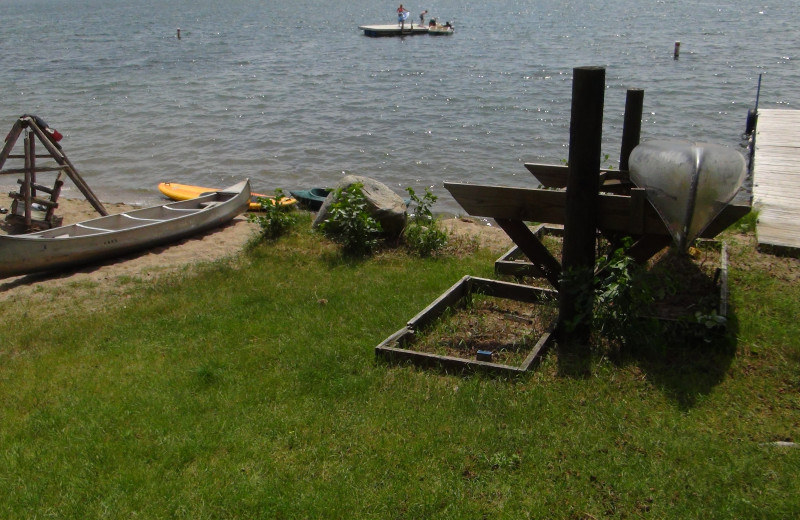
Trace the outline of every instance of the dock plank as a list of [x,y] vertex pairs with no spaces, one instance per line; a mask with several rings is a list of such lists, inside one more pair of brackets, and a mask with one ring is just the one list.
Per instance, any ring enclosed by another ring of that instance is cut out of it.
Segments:
[[763,245],[794,249],[800,249],[800,110],[767,109],[758,111],[753,164],[753,190],[754,206],[759,210],[759,218],[756,228],[759,245]]

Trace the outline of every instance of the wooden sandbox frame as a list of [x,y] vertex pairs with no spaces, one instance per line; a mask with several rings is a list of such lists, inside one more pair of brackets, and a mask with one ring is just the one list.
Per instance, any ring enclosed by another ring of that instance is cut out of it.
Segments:
[[376,357],[392,361],[409,361],[417,365],[438,367],[446,370],[451,369],[461,372],[482,371],[502,375],[515,375],[524,373],[536,366],[545,352],[553,343],[556,324],[555,320],[549,325],[520,365],[515,366],[473,359],[439,355],[415,350],[411,348],[417,339],[419,334],[451,308],[458,306],[471,294],[478,293],[482,295],[534,304],[542,304],[549,299],[556,300],[558,291],[466,275],[419,313],[408,321],[404,327],[388,337],[375,348]]

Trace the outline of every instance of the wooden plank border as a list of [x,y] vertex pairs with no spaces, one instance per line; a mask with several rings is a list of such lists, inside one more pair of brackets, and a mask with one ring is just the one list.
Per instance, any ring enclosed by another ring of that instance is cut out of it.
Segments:
[[[495,274],[522,277],[527,276],[541,278],[546,278],[545,274],[537,265],[530,261],[517,245],[513,245],[507,252],[495,261]],[[550,226],[546,224],[539,224],[531,229],[531,233],[539,240],[545,235],[558,236],[563,236],[563,227]]]
[[507,282],[476,277],[466,275],[419,313],[408,321],[406,325],[388,337],[374,348],[376,357],[390,362],[407,361],[419,366],[466,372],[482,371],[499,375],[516,375],[524,373],[537,366],[543,355],[554,341],[555,319],[534,346],[520,365],[516,366],[464,358],[438,355],[414,350],[413,346],[419,333],[425,328],[443,315],[447,309],[463,304],[466,297],[475,292],[490,296],[535,304],[540,304],[549,299],[556,300],[557,291]]

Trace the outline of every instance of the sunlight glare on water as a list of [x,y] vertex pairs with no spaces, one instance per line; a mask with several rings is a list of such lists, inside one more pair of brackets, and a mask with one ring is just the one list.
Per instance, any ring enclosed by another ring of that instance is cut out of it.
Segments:
[[[763,74],[761,107],[796,107],[800,80],[790,7],[757,5],[739,0],[728,3],[614,0],[608,2],[493,0],[468,3],[444,0],[435,6],[406,4],[415,20],[420,10],[429,9],[429,16],[455,22],[456,34],[446,37],[368,38],[357,27],[362,24],[393,23],[395,4],[357,0],[335,10],[317,0],[289,2],[238,0],[231,2],[130,0],[123,3],[106,0],[8,0],[0,3],[1,123],[8,128],[24,112],[39,115],[64,134],[63,149],[96,192],[105,200],[148,204],[161,200],[155,185],[165,180],[220,187],[249,176],[257,191],[332,186],[345,172],[376,178],[402,194],[405,187],[432,187],[441,198],[437,211],[461,212],[442,186],[443,181],[536,186],[524,162],[559,163],[568,156],[572,69],[593,64],[606,68],[603,150],[612,166],[618,157],[626,89],[645,89],[642,138],[677,137],[736,146],[755,98],[758,75]],[[673,59],[674,42],[681,41],[680,59]],[[0,178],[3,189],[14,184],[11,178]]]

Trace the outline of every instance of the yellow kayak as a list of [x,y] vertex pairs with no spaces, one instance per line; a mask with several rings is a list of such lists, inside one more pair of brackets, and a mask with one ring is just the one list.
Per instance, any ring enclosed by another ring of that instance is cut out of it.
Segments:
[[[217,192],[219,189],[167,182],[158,184],[158,188],[161,193],[170,199],[179,201],[193,199],[205,194]],[[263,194],[251,192],[249,207],[250,211],[257,211],[261,209],[261,205],[258,201],[259,198],[268,198],[272,199],[273,197]],[[282,205],[291,205],[297,202],[295,198],[282,198]]]

